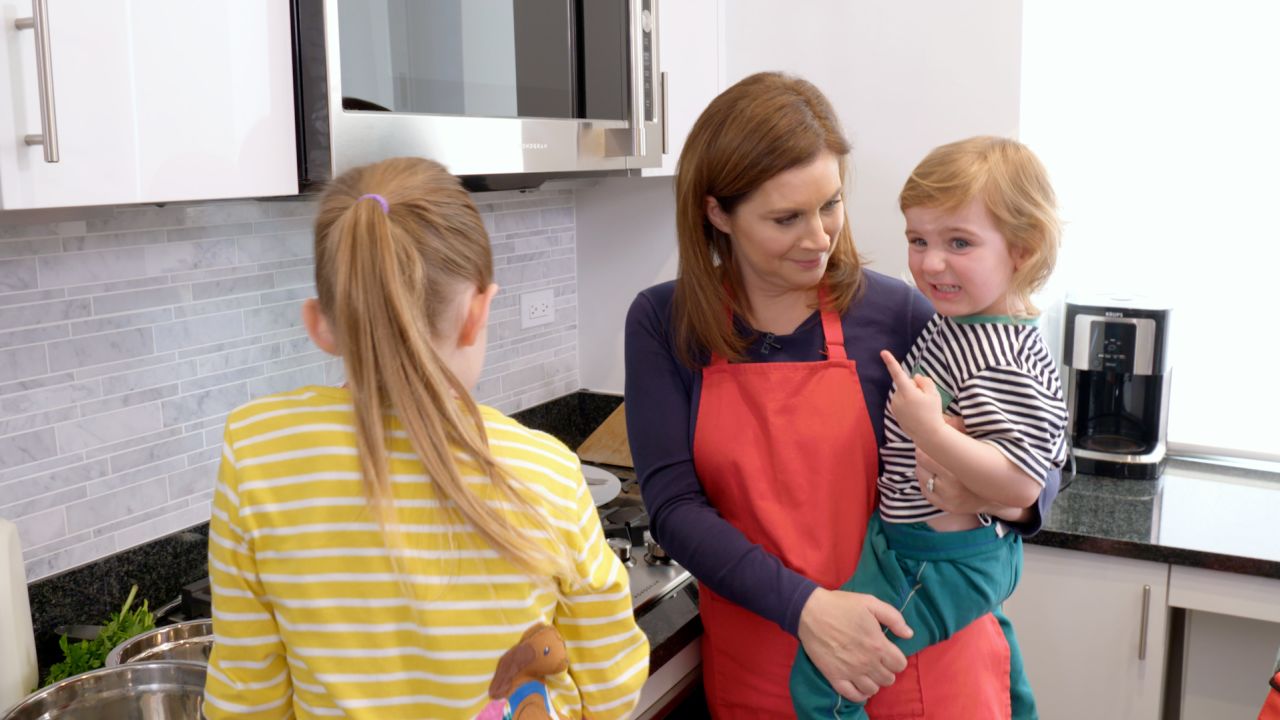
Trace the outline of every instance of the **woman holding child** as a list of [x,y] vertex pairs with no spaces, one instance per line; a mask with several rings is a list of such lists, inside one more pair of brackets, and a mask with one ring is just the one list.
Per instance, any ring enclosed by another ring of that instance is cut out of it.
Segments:
[[[876,504],[885,404],[894,381],[879,352],[903,358],[935,313],[921,292],[862,266],[846,222],[843,186],[850,149],[828,100],[805,80],[764,72],[744,79],[717,97],[698,119],[685,144],[676,180],[679,278],[644,290],[633,303],[626,322],[626,393],[629,438],[655,538],[700,581],[705,689],[716,717],[788,717],[794,714],[787,681],[799,646],[839,695],[862,704],[872,718],[983,718],[1035,716],[1012,631],[998,612],[983,615],[954,635],[907,658],[885,635],[912,636],[897,608],[870,595],[835,590],[853,575]],[[994,503],[967,490],[954,475],[920,452],[917,456],[924,498],[947,512],[997,517],[1016,532],[1034,532],[1056,491],[1058,472],[1050,468],[1038,500],[1023,508]]]

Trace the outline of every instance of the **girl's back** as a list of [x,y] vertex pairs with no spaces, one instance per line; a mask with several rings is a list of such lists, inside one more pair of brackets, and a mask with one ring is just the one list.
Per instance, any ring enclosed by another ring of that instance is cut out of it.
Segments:
[[[361,482],[349,393],[343,388],[309,387],[257,400],[235,411],[228,419],[223,469],[216,491],[210,534],[210,571],[220,602],[215,610],[219,642],[210,660],[211,703],[232,715],[293,706],[299,717],[327,715],[337,710],[347,717],[474,717],[488,700],[487,689],[498,658],[535,622],[555,624],[568,645],[571,671],[549,679],[553,702],[567,716],[609,717],[609,706],[628,708],[644,677],[649,645],[632,618],[625,573],[603,542],[599,521],[575,456],[550,435],[528,429],[490,408],[481,408],[494,456],[515,476],[524,494],[542,511],[576,555],[585,584],[579,588],[529,577],[496,552],[473,528],[441,510],[443,502],[396,422],[391,420],[390,469],[396,503],[403,585],[385,547],[382,529],[369,510]],[[459,466],[472,489],[494,503],[489,480],[460,457]]]

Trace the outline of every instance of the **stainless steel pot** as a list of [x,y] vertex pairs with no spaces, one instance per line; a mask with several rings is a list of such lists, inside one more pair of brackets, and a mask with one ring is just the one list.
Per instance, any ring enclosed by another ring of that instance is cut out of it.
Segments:
[[158,662],[132,663],[90,671],[68,678],[41,690],[22,701],[5,716],[5,720],[200,720],[207,665],[186,661],[164,661]]
[[163,660],[180,660],[207,663],[213,640],[212,620],[202,619],[166,626],[141,634],[123,642],[110,652],[105,662],[107,667],[136,662]]

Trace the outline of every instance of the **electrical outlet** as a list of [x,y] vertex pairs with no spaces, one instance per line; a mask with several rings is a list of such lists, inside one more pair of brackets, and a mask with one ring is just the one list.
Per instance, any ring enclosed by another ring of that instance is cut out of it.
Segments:
[[519,296],[520,302],[520,308],[521,328],[528,328],[553,322],[555,317],[554,306],[554,290],[547,289],[532,292],[524,293]]

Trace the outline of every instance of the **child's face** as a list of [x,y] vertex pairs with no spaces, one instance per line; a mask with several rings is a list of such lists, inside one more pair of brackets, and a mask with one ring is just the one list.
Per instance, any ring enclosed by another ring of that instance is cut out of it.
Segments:
[[974,315],[1005,315],[1010,313],[1009,300],[1012,279],[1022,253],[1012,253],[1004,237],[980,198],[975,198],[965,205],[951,211],[925,207],[909,208],[905,211],[909,267],[916,284],[940,314],[951,317]]

